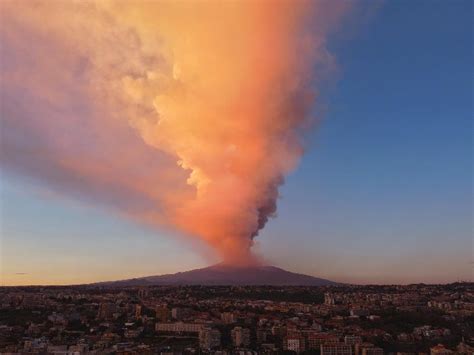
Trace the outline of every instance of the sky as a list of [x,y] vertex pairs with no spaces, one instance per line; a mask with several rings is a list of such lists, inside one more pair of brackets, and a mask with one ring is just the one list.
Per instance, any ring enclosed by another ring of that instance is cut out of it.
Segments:
[[[441,283],[473,279],[472,201],[472,2],[457,1],[386,1],[376,10],[342,29],[330,38],[329,48],[338,62],[337,81],[323,88],[325,112],[320,126],[307,137],[305,154],[296,170],[287,177],[278,202],[278,216],[269,222],[256,239],[255,249],[267,262],[290,270],[342,282],[361,283]],[[53,193],[33,179],[1,170],[1,285],[40,284],[68,284],[118,279],[175,272],[206,266],[215,261],[177,233],[164,228],[157,230],[126,219],[100,206],[75,200]]]

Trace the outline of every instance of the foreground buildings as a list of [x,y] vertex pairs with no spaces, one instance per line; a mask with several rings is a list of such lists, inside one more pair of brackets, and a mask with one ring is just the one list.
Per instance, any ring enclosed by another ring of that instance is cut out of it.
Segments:
[[468,282],[448,285],[371,286],[286,287],[247,286],[162,286],[110,288],[103,286],[53,287],[0,287],[0,354],[45,354],[68,355],[95,354],[302,354],[340,355],[425,354],[474,354],[474,286]]

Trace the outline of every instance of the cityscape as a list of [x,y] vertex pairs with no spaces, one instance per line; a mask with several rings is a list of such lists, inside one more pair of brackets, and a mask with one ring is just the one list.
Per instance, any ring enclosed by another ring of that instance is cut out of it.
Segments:
[[443,354],[474,354],[474,285],[470,283],[455,283],[450,285],[358,286],[347,285],[314,287],[298,286],[178,286],[120,287],[95,286],[45,287],[10,287],[0,289],[0,354],[44,354],[67,355],[98,354],[240,354],[318,354],[322,355]]
[[473,0],[0,0],[0,355],[452,355],[474,355],[473,119]]

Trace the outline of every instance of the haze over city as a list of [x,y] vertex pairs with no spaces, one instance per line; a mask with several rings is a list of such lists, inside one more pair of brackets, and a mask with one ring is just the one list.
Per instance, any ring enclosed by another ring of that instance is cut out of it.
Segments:
[[373,284],[445,283],[473,280],[472,209],[472,3],[468,1],[437,2],[419,1],[337,1],[203,2],[2,2],[0,6],[1,76],[1,167],[1,286],[81,284],[181,272],[222,262],[227,265],[276,265],[284,269],[342,283]]

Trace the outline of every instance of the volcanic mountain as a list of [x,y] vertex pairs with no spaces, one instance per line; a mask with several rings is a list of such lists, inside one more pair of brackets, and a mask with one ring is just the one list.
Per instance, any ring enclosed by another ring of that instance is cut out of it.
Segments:
[[218,264],[208,267],[170,274],[143,277],[124,280],[98,283],[94,285],[109,286],[135,286],[158,285],[263,285],[286,286],[317,286],[336,285],[337,283],[332,281],[302,274],[290,272],[274,266],[234,266],[222,264]]

